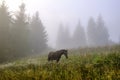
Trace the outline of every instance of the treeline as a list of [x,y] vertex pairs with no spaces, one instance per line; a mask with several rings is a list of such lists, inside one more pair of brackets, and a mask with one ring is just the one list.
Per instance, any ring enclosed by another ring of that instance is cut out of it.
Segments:
[[99,15],[96,21],[95,21],[93,17],[91,17],[88,21],[87,29],[85,30],[83,26],[81,25],[80,20],[76,26],[76,28],[71,36],[71,34],[70,33],[69,28],[68,26],[65,30],[64,27],[66,27],[62,24],[61,23],[58,30],[58,34],[56,43],[56,47],[59,48],[77,48],[92,47],[99,47],[106,46],[114,44],[115,43],[111,40],[110,39],[109,32],[101,15]]
[[37,12],[31,17],[26,14],[25,11],[25,5],[23,2],[19,7],[19,11],[12,13],[8,10],[8,6],[4,3],[6,2],[2,2],[2,4],[0,6],[0,63],[11,60],[15,59],[32,54],[36,54],[41,52],[47,49],[47,36],[44,25],[42,23],[39,17],[39,13]]

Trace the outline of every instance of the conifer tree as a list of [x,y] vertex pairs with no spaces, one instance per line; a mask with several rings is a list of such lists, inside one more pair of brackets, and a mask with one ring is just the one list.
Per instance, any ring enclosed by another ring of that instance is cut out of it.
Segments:
[[84,47],[86,46],[86,37],[84,29],[81,24],[80,21],[79,22],[74,32],[73,37],[74,45],[73,45],[75,48]]
[[87,31],[87,42],[89,47],[95,47],[97,43],[96,39],[97,41],[96,37],[97,38],[96,32],[97,34],[96,24],[93,18],[91,17],[88,22]]
[[39,53],[47,49],[48,45],[47,47],[47,32],[46,34],[45,28],[39,17],[39,13],[37,11],[36,14],[33,16],[32,21],[30,26],[31,26],[32,31],[32,35],[31,40],[32,40],[31,45],[32,43],[32,49],[34,53]]
[[4,1],[3,1],[1,5],[0,6],[0,62],[7,61],[5,60],[9,59],[10,52],[11,50],[10,37],[10,30],[11,18],[10,14],[8,10],[8,8]]
[[29,39],[30,35],[29,36],[30,33],[27,20],[27,15],[25,13],[25,4],[23,3],[19,6],[19,10],[15,17],[16,17],[14,21],[14,22],[12,30],[12,37],[13,51],[15,54],[15,56],[21,57],[19,56],[24,56],[29,53],[31,49],[30,48],[30,43]]
[[104,20],[103,20],[101,15],[99,15],[97,21],[97,34],[96,32],[97,36],[96,35],[97,39],[96,41],[98,41],[97,44],[99,46],[103,46],[108,45],[109,41],[109,35],[107,27],[105,25]]

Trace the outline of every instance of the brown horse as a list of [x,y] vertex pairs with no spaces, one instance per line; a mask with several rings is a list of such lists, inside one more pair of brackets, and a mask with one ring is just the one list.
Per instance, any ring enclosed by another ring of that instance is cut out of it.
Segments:
[[66,58],[68,58],[68,51],[64,49],[54,52],[50,52],[48,55],[48,61],[51,61],[56,60],[58,63],[62,55],[65,55]]

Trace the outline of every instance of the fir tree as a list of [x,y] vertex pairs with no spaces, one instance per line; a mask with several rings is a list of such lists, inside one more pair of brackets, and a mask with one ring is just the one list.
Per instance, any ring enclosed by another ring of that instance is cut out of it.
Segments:
[[2,62],[8,60],[10,56],[9,57],[11,49],[10,38],[10,28],[11,18],[10,14],[8,10],[8,8],[5,3],[4,0],[0,6],[0,62]]
[[13,51],[15,54],[15,56],[21,57],[19,56],[24,56],[29,53],[31,49],[30,48],[30,43],[29,39],[30,35],[28,34],[30,34],[28,26],[27,17],[25,13],[25,4],[23,3],[19,6],[19,10],[20,9],[16,15],[16,18],[15,18],[12,30],[12,37]]
[[32,49],[34,53],[39,53],[47,49],[48,45],[47,47],[47,34],[45,30],[45,27],[44,27],[42,22],[41,21],[39,17],[39,13],[37,11],[36,14],[33,16],[31,24],[32,34],[31,41],[32,39],[31,45],[32,43]]
[[72,45],[76,48],[81,47],[85,47],[86,45],[86,37],[84,29],[81,24],[80,21],[79,22],[74,32],[73,37],[74,44]]

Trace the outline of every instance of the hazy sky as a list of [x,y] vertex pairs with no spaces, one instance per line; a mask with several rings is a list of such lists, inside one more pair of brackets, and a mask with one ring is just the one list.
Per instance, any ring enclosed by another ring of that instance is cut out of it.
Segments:
[[40,15],[40,17],[43,23],[46,28],[47,32],[49,36],[49,44],[53,46],[55,46],[55,44],[57,32],[58,27],[60,23],[62,23],[69,26],[71,30],[74,30],[78,22],[78,20],[80,20],[82,25],[86,28],[88,21],[88,20],[90,17],[91,16],[95,18],[93,19],[97,19],[97,17],[100,13],[102,15],[110,34],[110,38],[115,41],[117,42],[118,41],[118,37],[120,34],[120,0],[10,0],[6,0],[7,3],[10,8],[11,12],[12,11],[18,10],[18,5],[23,1],[26,3],[26,7],[27,13],[29,13],[31,15],[37,11],[39,11]]

